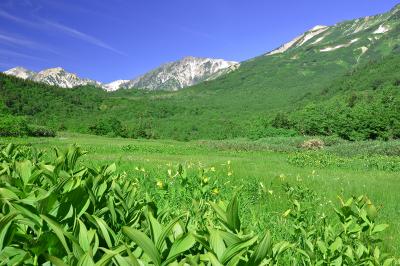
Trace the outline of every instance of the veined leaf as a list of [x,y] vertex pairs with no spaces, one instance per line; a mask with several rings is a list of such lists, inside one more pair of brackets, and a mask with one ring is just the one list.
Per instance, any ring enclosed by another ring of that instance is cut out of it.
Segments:
[[111,260],[117,255],[121,253],[126,250],[126,247],[122,246],[120,246],[113,250],[109,250],[104,248],[99,248],[105,253],[99,261],[94,264],[97,266],[102,266],[109,265],[109,261]]
[[161,257],[158,251],[153,243],[147,235],[142,232],[132,228],[125,226],[122,229],[123,233],[140,247],[147,255],[155,265],[161,265]]
[[240,231],[240,226],[241,226],[240,222],[239,213],[239,207],[238,202],[237,195],[235,195],[228,205],[227,208],[226,214],[227,218],[227,222],[231,230],[236,232]]
[[77,266],[95,266],[95,264],[92,257],[91,257],[89,253],[85,253],[79,260],[77,264]]
[[163,265],[167,265],[175,260],[180,255],[191,248],[192,248],[195,243],[196,242],[194,237],[189,233],[185,235],[174,241],[167,258],[162,264]]
[[224,253],[226,249],[226,247],[222,237],[220,233],[221,231],[213,229],[209,229],[210,235],[210,240],[209,240],[211,248],[216,255],[219,260],[221,260],[222,256]]
[[169,235],[175,224],[180,221],[181,218],[186,215],[183,214],[175,218],[168,223],[162,230],[156,243],[156,247],[159,252],[162,252],[162,250],[164,243],[165,238]]
[[247,265],[259,265],[263,259],[267,257],[268,255],[272,250],[272,240],[271,235],[269,231],[267,231],[263,238],[254,251]]
[[33,167],[32,162],[28,160],[26,160],[24,161],[15,163],[16,167],[16,170],[18,174],[21,178],[25,186],[27,184],[31,176],[32,171]]
[[46,259],[56,266],[68,266],[64,261],[54,256],[53,256],[46,254],[44,255]]
[[228,247],[227,248],[223,255],[221,259],[222,264],[225,264],[229,262],[232,258],[238,254],[244,249],[246,249],[254,244],[257,240],[257,235],[249,240],[238,243]]

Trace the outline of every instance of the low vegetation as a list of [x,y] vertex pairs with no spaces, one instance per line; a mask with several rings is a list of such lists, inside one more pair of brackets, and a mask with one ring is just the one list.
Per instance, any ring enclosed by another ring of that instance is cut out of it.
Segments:
[[[39,265],[47,261],[57,265],[140,265],[144,264],[163,265],[175,264],[204,265],[285,265],[346,264],[395,265],[396,257],[385,252],[385,244],[380,236],[389,225],[378,221],[379,208],[367,196],[353,197],[347,199],[339,198],[338,204],[323,204],[318,194],[301,184],[282,183],[274,190],[272,185],[258,184],[257,193],[251,192],[255,185],[247,182],[231,185],[224,180],[223,175],[230,179],[234,171],[230,160],[220,169],[191,164],[172,166],[162,175],[155,176],[143,167],[137,167],[136,174],[131,176],[124,172],[117,171],[116,165],[90,166],[80,163],[80,158],[86,154],[80,147],[70,146],[64,151],[56,149],[53,157],[32,148],[9,144],[1,149],[0,207],[2,211],[0,219],[0,258],[4,265],[26,264]],[[243,220],[242,206],[259,205],[258,214],[263,213],[264,204],[278,195],[284,211],[261,219],[249,217]],[[132,152],[131,148],[124,147],[125,152]],[[276,222],[276,227],[270,226]]]

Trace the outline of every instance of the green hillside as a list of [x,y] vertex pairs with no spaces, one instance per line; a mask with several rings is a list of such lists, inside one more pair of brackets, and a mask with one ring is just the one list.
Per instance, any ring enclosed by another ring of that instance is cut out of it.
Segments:
[[[182,140],[195,139],[222,139],[240,137],[256,138],[274,135],[301,133],[312,134],[338,134],[350,139],[398,137],[397,133],[392,133],[387,136],[376,134],[365,134],[358,136],[343,134],[335,129],[317,130],[310,130],[297,126],[308,112],[296,112],[312,102],[324,106],[332,97],[346,103],[348,95],[378,98],[388,94],[397,99],[397,93],[399,76],[395,70],[399,63],[400,25],[400,11],[398,7],[385,14],[341,23],[334,26],[312,30],[303,34],[293,43],[291,47],[282,53],[266,54],[242,63],[240,68],[213,81],[207,81],[195,86],[175,92],[148,92],[141,90],[121,90],[110,94],[89,86],[72,89],[62,89],[0,75],[0,96],[8,110],[14,115],[28,116],[32,123],[44,125],[63,130],[134,137],[157,138],[169,138]],[[290,125],[272,125],[277,113],[291,113]],[[384,85],[386,93],[373,89]],[[366,118],[358,115],[354,120],[361,120]],[[357,124],[362,128],[365,121]]]

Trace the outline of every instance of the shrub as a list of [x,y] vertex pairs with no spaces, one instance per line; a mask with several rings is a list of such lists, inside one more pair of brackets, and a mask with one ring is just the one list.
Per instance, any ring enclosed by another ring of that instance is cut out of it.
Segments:
[[301,148],[311,150],[316,150],[324,148],[325,144],[321,139],[310,139],[312,140],[307,140],[303,142],[300,146]]
[[54,137],[56,136],[56,132],[54,130],[47,127],[34,125],[29,125],[28,130],[28,132],[29,136],[38,137]]
[[23,117],[14,116],[10,115],[1,115],[0,118],[0,136],[21,136],[28,135],[28,131],[29,133],[27,122],[25,118]]
[[102,119],[96,122],[96,123],[89,127],[89,131],[95,135],[112,136],[128,137],[128,131],[126,127],[122,124],[122,122],[117,119],[112,118],[108,118],[106,119]]

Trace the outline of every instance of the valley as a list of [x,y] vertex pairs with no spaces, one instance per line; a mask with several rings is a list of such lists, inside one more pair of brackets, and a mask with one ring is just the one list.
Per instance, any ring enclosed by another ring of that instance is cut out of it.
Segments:
[[[167,25],[173,18],[163,19],[163,28],[154,21],[141,20],[151,24],[160,40],[144,42],[154,32],[144,27],[137,41],[128,34],[123,36],[131,41],[113,43],[118,49],[99,39],[108,35],[101,30],[96,37],[83,33],[96,27],[85,20],[82,31],[33,16],[32,22],[0,10],[0,18],[29,29],[46,30],[46,34],[61,33],[75,40],[62,48],[67,50],[84,41],[77,51],[85,51],[92,60],[89,67],[101,70],[103,75],[117,77],[107,81],[87,78],[61,66],[33,68],[16,65],[0,74],[0,265],[201,265],[205,266],[264,265],[400,265],[400,70],[400,4],[385,13],[348,20],[327,26],[318,24],[284,44],[243,61],[186,55],[151,68],[152,63],[143,60],[142,74],[127,76],[130,68],[117,73],[116,62],[122,65],[130,55],[123,48],[150,46],[159,41],[163,46],[150,57],[170,58],[179,49],[174,35],[169,42],[163,40],[171,28],[184,35],[195,52],[210,49],[223,34],[216,36],[175,24]],[[50,39],[47,48],[29,40],[8,37],[0,31],[0,45],[12,47],[30,44],[29,49],[44,51],[56,40]],[[118,10],[118,19],[114,18],[113,25],[129,26],[129,32],[136,31],[136,12],[123,17],[124,10],[117,5],[109,10]],[[114,55],[114,63],[103,67],[97,58]],[[14,51],[15,56],[27,60],[35,57]],[[102,14],[80,8],[88,17]],[[221,42],[226,52],[236,44]],[[87,65],[87,60],[79,58],[77,65]],[[111,13],[94,22],[100,23],[110,17]],[[205,23],[206,13],[201,15],[201,24]],[[224,21],[212,29],[226,26]],[[34,12],[42,12],[38,5]],[[65,2],[65,7],[76,7]],[[85,44],[94,50],[85,50]],[[35,5],[28,0],[25,5]]]

